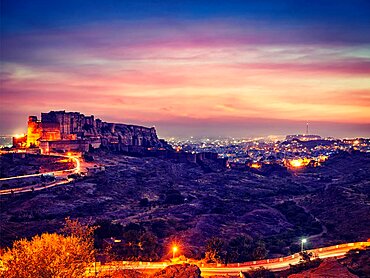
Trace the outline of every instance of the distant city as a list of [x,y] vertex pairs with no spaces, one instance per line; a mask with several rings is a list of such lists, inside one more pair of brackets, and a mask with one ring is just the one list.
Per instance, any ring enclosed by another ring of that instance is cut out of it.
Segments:
[[68,152],[72,151],[85,152],[92,148],[104,147],[129,153],[149,154],[162,157],[165,150],[168,158],[168,150],[173,150],[177,153],[169,155],[172,159],[175,155],[178,159],[182,156],[189,160],[195,160],[196,155],[202,153],[212,153],[217,154],[218,158],[227,162],[227,167],[240,167],[240,165],[257,169],[261,168],[263,164],[276,164],[295,169],[307,166],[315,167],[326,161],[329,157],[342,151],[351,151],[370,152],[370,139],[363,138],[341,139],[336,139],[332,137],[323,138],[319,135],[309,134],[309,123],[306,124],[306,134],[300,134],[288,135],[284,138],[271,137],[247,139],[243,138],[195,138],[191,137],[187,139],[168,138],[167,141],[158,138],[154,127],[150,128],[132,125],[109,123],[104,122],[91,116],[86,116],[78,112],[53,111],[46,113],[41,113],[41,121],[35,116],[30,116],[28,120],[28,134],[0,137],[1,148],[11,148],[20,150],[30,148],[33,153],[36,147],[43,155],[52,152]]
[[332,155],[336,154],[341,151],[353,151],[370,152],[370,139],[361,138],[345,139],[323,138],[316,135],[289,135],[283,140],[273,140],[269,138],[249,139],[238,139],[234,138],[224,139],[191,139],[183,140],[171,138],[168,142],[176,149],[188,152],[216,152],[219,156],[228,158],[229,162],[240,163],[249,163],[255,167],[260,163],[272,163],[285,164],[288,159],[294,161],[292,166],[302,166],[312,161],[315,165],[326,160]]

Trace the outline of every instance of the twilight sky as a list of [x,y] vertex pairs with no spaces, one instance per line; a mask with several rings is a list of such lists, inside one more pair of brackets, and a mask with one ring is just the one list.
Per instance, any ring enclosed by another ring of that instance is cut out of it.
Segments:
[[26,1],[1,0],[1,81],[0,134],[24,133],[28,115],[39,115],[50,110],[79,111],[87,115],[93,114],[106,121],[130,123],[156,126],[160,136],[225,136],[246,137],[304,132],[306,120],[310,122],[312,133],[342,137],[359,136],[370,136],[370,0],[332,1],[275,0],[237,1],[113,1],[83,0],[43,1],[38,0]]

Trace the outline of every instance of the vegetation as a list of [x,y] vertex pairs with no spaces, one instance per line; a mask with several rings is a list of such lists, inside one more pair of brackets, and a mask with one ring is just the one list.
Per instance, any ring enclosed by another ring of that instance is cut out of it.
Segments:
[[[159,260],[161,253],[161,249],[157,237],[139,224],[131,223],[124,227],[118,223],[113,223],[108,220],[101,220],[96,222],[97,228],[94,233],[95,239],[95,246],[101,250],[107,257],[114,259],[139,261],[137,260],[151,261]],[[108,238],[114,238],[118,240],[118,243],[104,244],[104,239]]]
[[303,208],[296,205],[294,201],[287,201],[283,203],[276,205],[275,208],[279,210],[287,219],[291,223],[295,226],[295,232],[297,236],[316,234],[320,233],[322,230],[320,223],[315,220],[310,214],[306,213]]
[[310,235],[318,234],[322,232],[322,228],[321,224],[301,207],[297,206],[295,202],[291,201],[286,201],[286,202],[276,205],[275,208],[284,215],[288,222],[294,225],[294,228],[287,229],[279,234],[266,238],[266,246],[270,253],[275,254],[289,254],[296,253],[300,251],[300,245],[295,242],[299,242],[300,238]]
[[225,242],[218,238],[212,238],[207,241],[205,256],[205,260],[208,262],[226,263],[243,262],[254,260],[258,260],[266,258],[267,252],[264,241],[259,240],[255,241],[249,236],[238,236],[229,240],[231,241]]
[[254,241],[251,237],[247,236],[238,236],[238,237],[231,239],[228,244],[227,249],[227,262],[244,262],[254,260],[258,260],[266,258],[267,252],[264,242],[260,240]]
[[123,244],[113,248],[113,252],[118,255],[121,259],[125,260],[144,261],[157,261],[160,257],[160,249],[157,238],[154,234],[150,232],[133,230],[127,230],[123,235]]
[[305,251],[300,253],[301,258],[299,263],[295,265],[290,265],[289,274],[295,274],[309,269],[318,267],[321,264],[322,260],[318,258],[312,260],[312,258],[313,254]]
[[103,248],[103,240],[106,238],[112,238],[110,237],[116,238],[121,237],[123,233],[123,227],[121,224],[117,223],[113,223],[109,220],[107,219],[103,219],[95,222],[96,229],[94,231],[95,246],[98,250]]
[[1,257],[3,263],[4,271],[2,275],[9,278],[48,277],[83,277],[86,265],[94,260],[94,253],[92,237],[91,237],[93,229],[86,226],[82,226],[78,221],[67,219],[66,224],[64,228],[66,235],[44,233],[40,236],[34,236],[31,240],[23,239],[14,242],[12,248],[8,248]]
[[224,261],[225,257],[225,243],[222,239],[214,237],[207,241],[206,247],[205,258],[206,262],[213,262],[220,263]]

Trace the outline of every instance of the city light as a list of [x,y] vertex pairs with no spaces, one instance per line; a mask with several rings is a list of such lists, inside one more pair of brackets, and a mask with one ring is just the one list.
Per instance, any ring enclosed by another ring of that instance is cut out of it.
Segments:
[[263,166],[259,163],[252,163],[250,166],[250,167],[255,169],[259,169]]
[[302,159],[294,159],[290,161],[290,165],[293,167],[294,167],[298,168],[303,166],[303,162]]
[[305,158],[300,158],[296,159],[293,159],[288,161],[287,166],[291,168],[301,168],[308,165],[311,161],[311,159]]
[[178,250],[178,248],[175,244],[172,248],[173,256],[173,260],[175,257],[175,255]]
[[304,244],[307,243],[307,239],[305,238],[301,240],[301,252],[305,251],[304,250]]
[[17,139],[21,138],[25,136],[25,134],[15,134],[13,137]]

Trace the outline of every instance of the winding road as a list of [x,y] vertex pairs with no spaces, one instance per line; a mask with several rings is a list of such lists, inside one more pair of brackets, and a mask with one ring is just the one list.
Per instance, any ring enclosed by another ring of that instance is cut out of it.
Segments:
[[0,178],[0,182],[3,181],[19,179],[23,179],[35,177],[39,177],[43,175],[53,175],[57,178],[54,182],[47,184],[39,184],[26,186],[22,187],[14,188],[0,190],[0,195],[6,195],[23,193],[43,190],[49,188],[69,183],[75,179],[67,177],[72,174],[76,174],[81,172],[81,162],[78,156],[67,156],[57,155],[60,157],[66,158],[74,160],[76,166],[72,169],[61,170],[50,172],[35,174],[26,175],[10,177],[6,178]]
[[[200,262],[190,262],[197,265],[198,265],[201,271],[202,277],[207,277],[215,275],[237,275],[241,272],[246,272],[259,267],[263,267],[273,271],[281,271],[289,268],[291,264],[295,264],[299,263],[301,258],[298,252],[290,256],[278,258],[255,261],[250,262],[229,264],[228,265],[220,264],[204,264]],[[87,267],[85,275],[89,277],[95,276],[96,273],[111,273],[116,270],[127,269],[136,270],[142,272],[152,272],[160,270],[170,265],[170,262],[141,262],[119,261],[103,264],[97,262],[92,265],[93,266]],[[357,242],[355,243],[349,243],[314,249],[306,251],[313,253],[318,258],[342,257],[349,251],[355,249],[363,249],[370,246],[370,242]]]

